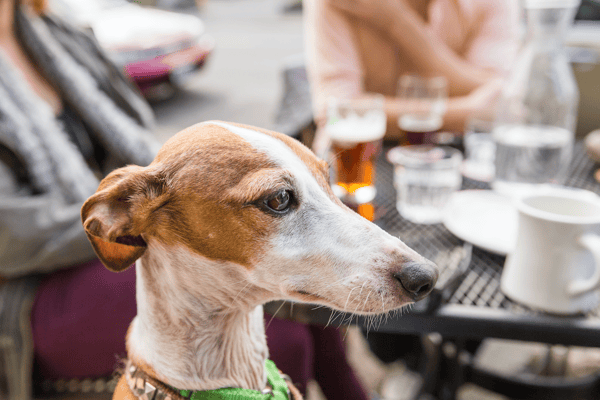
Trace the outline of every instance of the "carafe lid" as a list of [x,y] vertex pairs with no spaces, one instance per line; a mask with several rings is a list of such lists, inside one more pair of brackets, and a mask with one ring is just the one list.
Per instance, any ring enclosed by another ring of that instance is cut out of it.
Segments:
[[532,9],[539,8],[537,9],[546,8],[575,8],[579,6],[582,0],[524,0],[524,7],[527,9]]

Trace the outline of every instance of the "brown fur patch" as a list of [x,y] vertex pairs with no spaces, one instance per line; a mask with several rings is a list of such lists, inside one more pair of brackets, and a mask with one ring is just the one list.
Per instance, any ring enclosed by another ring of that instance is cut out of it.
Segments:
[[257,131],[272,137],[281,141],[291,149],[306,165],[319,184],[334,202],[340,205],[343,203],[335,196],[330,187],[329,182],[329,166],[325,161],[320,159],[309,149],[297,140],[284,134],[269,130],[236,123],[226,123],[231,125],[251,130]]
[[[248,267],[252,266],[252,259],[259,257],[265,242],[277,229],[277,219],[246,203],[255,199],[270,188],[284,183],[278,175],[281,171],[266,155],[253,148],[251,144],[225,129],[215,125],[204,124],[185,129],[166,142],[152,164],[146,168],[136,167],[126,167],[113,172],[102,181],[97,193],[87,201],[82,209],[82,217],[88,233],[107,242],[114,242],[121,236],[141,236],[146,240],[153,237],[165,245],[180,244],[208,258],[234,262]],[[107,260],[112,254],[121,254],[111,246],[101,246],[111,251],[99,258]],[[261,172],[270,169],[271,173]]]
[[252,145],[233,133],[216,125],[202,124],[184,130],[165,143],[154,163],[149,166],[150,170],[165,177],[168,184],[165,192],[166,204],[154,215],[149,234],[166,244],[183,244],[193,251],[209,258],[233,262],[250,267],[253,259],[259,256],[266,240],[277,230],[277,220],[245,202],[260,195],[260,185],[255,178],[253,187],[242,181],[265,169],[277,169],[276,165],[264,154],[254,149]]

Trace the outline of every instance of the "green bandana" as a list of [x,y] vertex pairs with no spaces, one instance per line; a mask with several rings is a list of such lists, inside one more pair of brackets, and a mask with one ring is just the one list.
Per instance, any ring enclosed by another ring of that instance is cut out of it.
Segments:
[[236,388],[223,388],[214,390],[204,391],[179,390],[173,389],[186,399],[195,400],[288,400],[288,387],[286,382],[281,376],[274,362],[270,360],[265,360],[265,368],[267,372],[267,378],[268,382],[272,388],[272,393],[264,394],[259,391],[255,390]]

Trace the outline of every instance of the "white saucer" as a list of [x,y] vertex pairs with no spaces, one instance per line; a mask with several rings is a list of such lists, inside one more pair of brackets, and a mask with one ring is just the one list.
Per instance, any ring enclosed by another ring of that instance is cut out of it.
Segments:
[[518,223],[518,213],[511,199],[489,190],[466,190],[454,193],[450,199],[444,211],[443,223],[450,232],[462,239],[490,252],[501,255],[507,255],[515,248]]

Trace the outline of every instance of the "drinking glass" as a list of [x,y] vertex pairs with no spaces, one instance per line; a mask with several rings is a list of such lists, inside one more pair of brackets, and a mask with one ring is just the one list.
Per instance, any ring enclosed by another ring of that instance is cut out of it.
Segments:
[[374,95],[356,99],[330,99],[328,106],[328,117],[325,129],[330,141],[330,160],[332,164],[332,189],[339,198],[348,205],[355,206],[371,202],[375,198],[376,192],[375,185],[376,173],[375,166],[376,158],[380,151],[382,142],[386,129],[386,115],[384,109],[384,97],[380,95]]
[[464,176],[478,181],[489,182],[493,181],[495,167],[494,163],[496,147],[493,137],[493,121],[492,117],[477,116],[472,118],[467,121],[463,140],[465,151],[465,158],[462,168]]
[[394,183],[397,193],[397,209],[401,216],[412,222],[420,224],[434,224],[442,221],[443,211],[451,195],[460,188],[462,181],[462,176],[460,172],[460,167],[463,159],[460,151],[447,146],[417,145],[395,147],[388,152],[388,159],[394,166]]
[[400,78],[398,85],[398,97],[404,101],[405,112],[399,117],[398,124],[400,128],[404,133],[409,144],[413,145],[427,143],[433,143],[435,133],[443,126],[443,116],[445,112],[448,96],[446,78],[441,76],[437,77],[429,78],[413,75],[405,75]]

